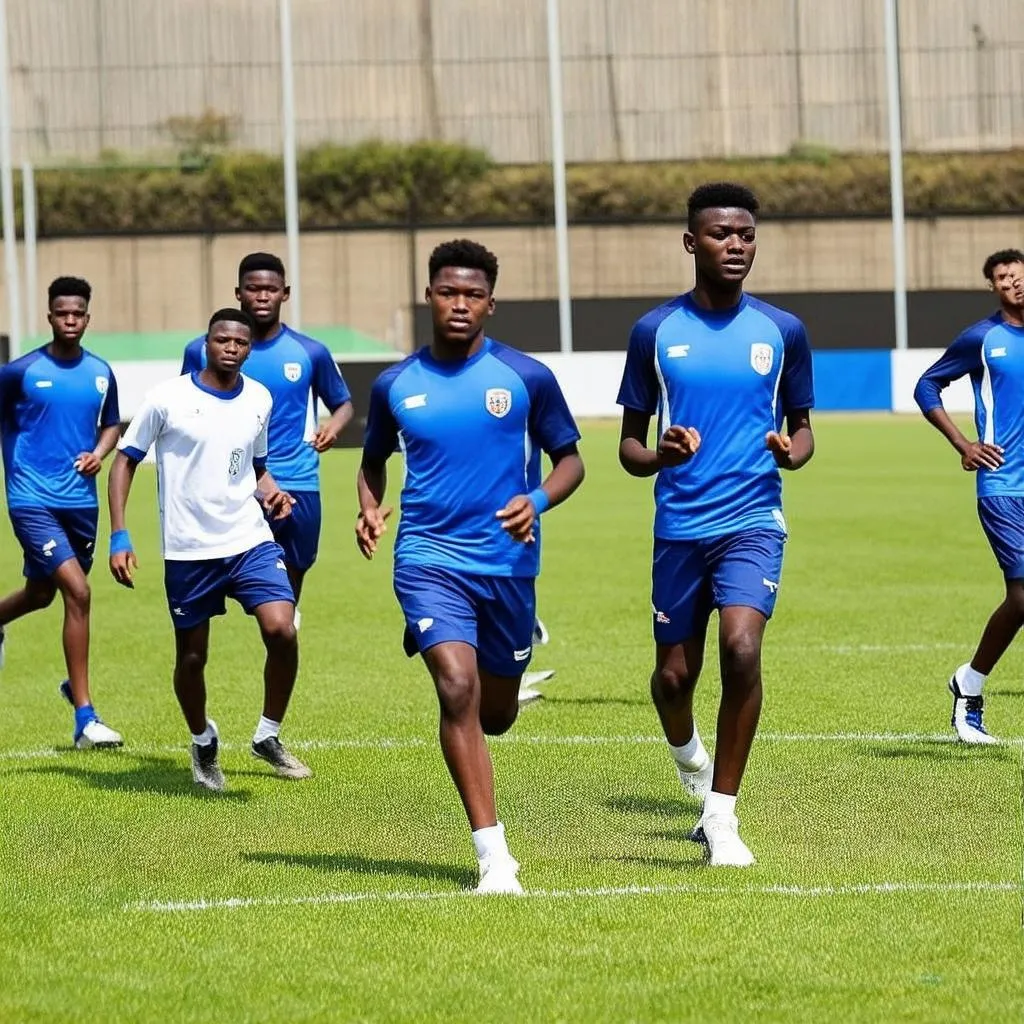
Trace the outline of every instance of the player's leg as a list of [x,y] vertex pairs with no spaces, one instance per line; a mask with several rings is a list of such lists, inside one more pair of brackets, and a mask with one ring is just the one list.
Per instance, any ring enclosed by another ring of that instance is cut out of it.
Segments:
[[703,664],[706,631],[711,608],[711,594],[707,568],[700,542],[655,540],[652,573],[652,603],[653,629],[656,646],[656,664],[650,680],[650,690],[680,782],[687,793],[702,799],[710,789],[712,768],[710,758],[700,738],[692,712],[693,695]]
[[947,685],[953,697],[951,724],[961,742],[978,745],[997,743],[984,727],[984,682],[1013,641],[1024,623],[1024,499],[1013,497],[981,498],[978,503],[979,518],[1004,576],[1006,589],[1004,600],[990,616],[971,662],[958,666]]
[[225,558],[193,561],[165,561],[165,587],[169,610],[175,630],[175,661],[173,675],[174,692],[191,736],[191,763],[194,783],[217,793],[225,788],[225,779],[218,760],[219,735],[216,723],[207,716],[207,695],[205,675],[209,642],[209,624],[212,617],[225,614],[225,593],[228,585]]
[[254,733],[251,749],[253,755],[271,765],[279,776],[291,779],[302,779],[312,776],[311,770],[280,743],[280,732],[294,688],[298,669],[298,646],[291,586],[282,551],[278,544],[268,541],[230,560],[230,593],[258,623],[266,653],[264,669],[264,698],[262,712]]
[[701,826],[711,865],[745,867],[754,863],[753,855],[739,837],[736,801],[758,724],[762,701],[761,650],[765,626],[774,611],[781,574],[786,535],[772,529],[747,530],[718,540],[709,545],[707,556],[712,573],[713,600],[720,613],[719,642],[722,693],[717,728],[714,774],[711,790],[705,799]]
[[282,550],[296,605],[294,617],[296,629],[300,624],[301,618],[298,607],[301,596],[305,576],[317,559],[322,519],[321,498],[319,492],[292,492],[295,502],[290,516],[283,520],[270,522],[275,538]]

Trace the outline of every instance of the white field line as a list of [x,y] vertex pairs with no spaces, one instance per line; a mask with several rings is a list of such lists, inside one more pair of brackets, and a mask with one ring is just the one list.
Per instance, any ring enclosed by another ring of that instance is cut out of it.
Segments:
[[[525,898],[557,900],[639,896],[717,896],[817,898],[925,893],[1024,893],[1024,882],[968,882],[890,882],[813,886],[775,885],[734,887],[691,884],[526,890]],[[241,897],[184,901],[145,901],[125,904],[122,909],[128,912],[157,913],[180,913],[251,908],[271,908],[362,903],[413,903],[457,900],[477,896],[472,890],[440,892],[341,892],[293,897]]]
[[[913,744],[922,743],[954,744],[959,741],[950,733],[911,733],[872,732],[800,733],[763,732],[756,738],[763,743],[818,744],[847,743]],[[490,738],[490,744],[501,746],[633,746],[659,745],[665,742],[663,737],[654,735],[513,735]],[[291,749],[309,751],[370,750],[383,751],[434,748],[437,740],[414,737],[402,738],[374,738],[289,740],[287,744]],[[81,753],[69,747],[60,749],[51,747],[20,750],[0,751],[0,761],[47,760],[68,756],[81,757]],[[188,745],[125,746],[122,752],[130,755],[147,756],[188,753]],[[1002,737],[996,744],[1013,747],[1024,745],[1024,737]],[[249,744],[221,742],[221,750],[246,750]],[[104,752],[103,756],[116,756],[116,752]]]

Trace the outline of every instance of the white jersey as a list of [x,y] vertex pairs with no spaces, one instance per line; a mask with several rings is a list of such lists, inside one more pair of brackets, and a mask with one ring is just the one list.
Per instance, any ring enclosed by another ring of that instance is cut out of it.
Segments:
[[171,560],[202,560],[235,556],[274,539],[255,494],[257,486],[254,463],[266,462],[267,438],[272,399],[266,387],[251,378],[241,377],[238,390],[227,394],[204,387],[195,372],[165,382],[150,390],[123,437],[118,449],[139,462],[155,444],[164,559]]

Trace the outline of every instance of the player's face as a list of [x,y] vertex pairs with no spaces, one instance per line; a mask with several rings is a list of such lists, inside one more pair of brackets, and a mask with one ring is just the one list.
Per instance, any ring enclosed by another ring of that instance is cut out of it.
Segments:
[[446,267],[439,271],[426,291],[426,299],[430,306],[435,333],[452,343],[471,343],[483,329],[484,322],[494,312],[494,299],[484,272],[477,269]]
[[247,325],[233,321],[223,321],[214,324],[208,333],[206,347],[208,367],[215,372],[224,373],[239,372],[251,349],[251,332]]
[[753,215],[749,211],[739,208],[706,209],[699,214],[695,230],[684,234],[684,249],[695,257],[697,269],[703,278],[722,285],[735,285],[741,283],[750,272],[756,253],[756,229]]
[[1003,264],[998,264],[993,270],[991,287],[1003,304],[1015,306],[1024,306],[1024,264],[1017,262]]
[[261,270],[245,274],[236,290],[236,297],[242,310],[246,312],[260,325],[270,325],[276,323],[280,317],[281,306],[290,297],[290,290],[281,275],[273,271]]
[[79,296],[57,296],[50,305],[48,321],[52,328],[55,339],[70,344],[79,343],[90,321],[86,299]]

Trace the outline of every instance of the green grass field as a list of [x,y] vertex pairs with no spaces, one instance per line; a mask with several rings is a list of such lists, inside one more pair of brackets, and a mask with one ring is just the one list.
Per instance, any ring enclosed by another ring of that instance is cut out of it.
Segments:
[[[218,799],[193,793],[183,725],[169,685],[173,637],[162,594],[152,470],[140,469],[130,520],[142,564],[135,593],[117,589],[100,564],[94,575],[94,689],[100,711],[128,740],[123,752],[77,752],[70,748],[71,715],[55,694],[62,672],[57,608],[11,626],[0,688],[0,1021],[413,1021],[1020,1020],[1024,1014],[1022,767],[1024,647],[1012,650],[989,683],[987,724],[1013,744],[970,750],[949,742],[946,678],[971,649],[1002,585],[974,514],[973,485],[939,437],[919,419],[819,417],[817,458],[785,483],[791,536],[778,611],[766,637],[766,707],[739,808],[743,835],[759,859],[751,871],[709,870],[685,835],[699,809],[678,787],[646,690],[652,658],[649,621],[650,485],[618,470],[613,424],[586,424],[587,483],[569,505],[548,515],[539,608],[553,636],[532,666],[558,670],[544,700],[526,708],[511,734],[494,745],[500,807],[529,898],[471,896],[476,868],[467,829],[435,741],[435,702],[423,667],[400,653],[401,620],[390,589],[390,545],[374,565],[361,561],[352,542],[356,453],[336,451],[324,459],[325,533],[303,604],[301,674],[283,738],[302,750],[317,776],[305,784],[275,780],[246,751],[260,708],[261,653],[254,625],[235,610],[213,628],[209,708],[221,728],[230,792]],[[696,699],[703,735],[710,741],[719,685],[712,658]],[[9,534],[0,558],[8,586],[16,585],[21,562]]]

